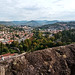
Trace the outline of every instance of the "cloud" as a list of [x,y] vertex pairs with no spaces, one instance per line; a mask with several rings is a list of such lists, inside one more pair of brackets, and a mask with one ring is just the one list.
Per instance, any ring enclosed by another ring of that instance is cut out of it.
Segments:
[[73,0],[0,0],[0,20],[39,20],[37,19],[46,20],[56,20],[54,19],[59,20],[73,20],[71,19],[75,20],[75,13],[74,15],[75,11],[74,12],[75,8],[75,3],[74,5],[75,1]]
[[53,3],[57,3],[61,1],[64,1],[62,0],[54,0]]

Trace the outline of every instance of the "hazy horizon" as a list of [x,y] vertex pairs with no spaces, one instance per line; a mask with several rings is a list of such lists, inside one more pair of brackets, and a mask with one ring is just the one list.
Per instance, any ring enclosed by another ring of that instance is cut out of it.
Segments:
[[1,0],[0,3],[0,21],[22,21],[29,20],[27,21],[34,20],[47,20],[52,21],[52,20],[67,21],[74,21],[75,19],[75,3],[74,5],[75,1],[73,0],[34,0],[36,1],[32,0]]
[[42,20],[38,19],[40,20],[0,20],[1,21],[61,21],[59,20]]

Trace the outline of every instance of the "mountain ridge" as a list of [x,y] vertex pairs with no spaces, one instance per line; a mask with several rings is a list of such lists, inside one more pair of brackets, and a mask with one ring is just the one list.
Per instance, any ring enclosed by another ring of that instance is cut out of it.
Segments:
[[52,24],[58,22],[57,20],[50,21],[44,20],[32,20],[30,21],[0,21],[0,24],[8,25],[12,25],[16,26],[19,25],[17,26],[22,25],[33,26],[37,27],[35,26],[39,26],[42,25],[40,26],[47,24]]

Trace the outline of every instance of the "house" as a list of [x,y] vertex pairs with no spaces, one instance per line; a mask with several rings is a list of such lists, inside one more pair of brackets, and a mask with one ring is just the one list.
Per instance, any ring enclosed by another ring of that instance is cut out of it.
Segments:
[[5,38],[0,38],[0,41],[3,41],[4,39]]
[[12,40],[10,40],[6,43],[10,44],[14,41]]
[[15,53],[11,54],[12,53],[8,53],[6,54],[0,55],[0,60],[3,60],[8,59],[16,55]]

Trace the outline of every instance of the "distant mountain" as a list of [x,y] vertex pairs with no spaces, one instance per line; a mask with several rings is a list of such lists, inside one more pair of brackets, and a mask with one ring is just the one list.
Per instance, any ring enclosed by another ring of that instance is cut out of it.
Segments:
[[55,20],[53,21],[43,20],[32,20],[30,21],[0,21],[0,24],[9,25],[15,25],[13,26],[21,25],[25,25],[35,27],[44,25],[49,24],[53,24],[59,21]]
[[9,21],[0,21],[0,24],[7,25],[15,25],[13,22]]
[[53,24],[58,22],[60,21],[55,20],[53,21],[46,21],[44,25],[47,24]]
[[62,30],[66,29],[66,26],[60,25],[57,23],[53,23],[55,24],[51,24],[40,26],[41,27],[36,27],[36,29],[43,29],[56,30]]
[[38,20],[37,22],[42,25],[51,24],[53,24],[58,22],[60,21],[55,20],[51,21],[45,20],[41,20],[43,21]]
[[30,26],[37,27],[35,26],[40,26],[40,22],[39,24],[37,21],[32,20],[27,22],[26,21],[25,25]]
[[27,21],[12,21],[12,23],[14,23],[16,25],[25,25],[25,23],[29,22]]
[[21,25],[26,25],[24,24],[28,21],[0,21],[0,24],[13,26],[14,24],[14,26]]
[[[57,22],[52,24],[48,24],[38,27],[35,28],[37,29],[42,29],[55,30],[64,30],[71,29],[75,29],[75,21],[71,21],[69,22]],[[47,21],[47,23],[48,23],[48,22]]]

